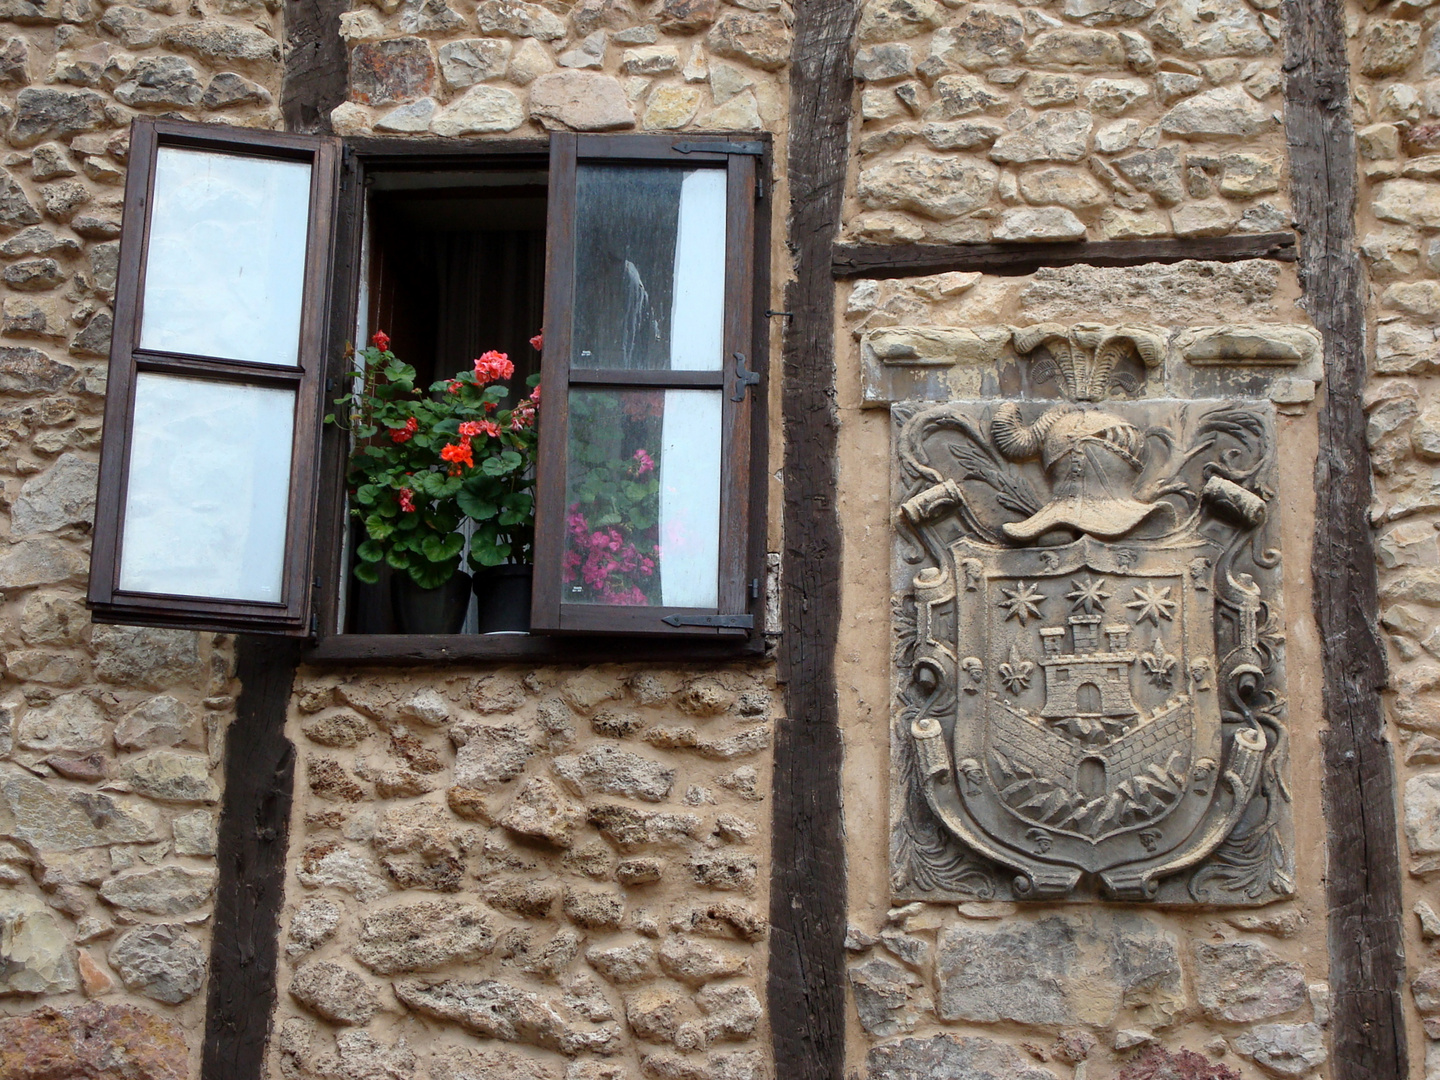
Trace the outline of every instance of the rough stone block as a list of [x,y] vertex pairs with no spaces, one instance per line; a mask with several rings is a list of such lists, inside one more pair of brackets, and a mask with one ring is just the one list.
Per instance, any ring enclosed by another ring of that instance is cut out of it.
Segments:
[[938,938],[937,973],[940,989],[937,1012],[944,1019],[992,1023],[1004,1020],[1054,1027],[1077,1023],[1110,1024],[1123,1005],[1158,1023],[1166,1023],[1184,1009],[1186,998],[1175,936],[1139,916],[1098,913],[1087,916],[1049,916],[1016,924],[946,927]]

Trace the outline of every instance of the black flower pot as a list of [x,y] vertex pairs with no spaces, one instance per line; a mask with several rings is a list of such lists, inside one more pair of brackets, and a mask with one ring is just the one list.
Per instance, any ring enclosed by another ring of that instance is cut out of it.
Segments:
[[471,588],[470,575],[457,571],[453,577],[440,587],[428,589],[420,588],[407,573],[394,574],[394,608],[399,632],[407,634],[457,634],[462,630],[469,603]]
[[484,634],[529,633],[533,572],[533,564],[503,564],[498,566],[481,568],[474,574],[474,590],[477,600],[478,632]]
[[375,566],[380,578],[374,585],[353,578],[350,584],[347,619],[349,623],[349,632],[359,634],[390,634],[396,632],[394,608],[394,574],[384,562]]

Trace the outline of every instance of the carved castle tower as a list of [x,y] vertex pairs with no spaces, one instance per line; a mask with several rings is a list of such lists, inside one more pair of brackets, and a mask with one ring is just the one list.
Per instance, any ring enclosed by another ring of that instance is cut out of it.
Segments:
[[1105,647],[1100,644],[1101,618],[1099,614],[1079,614],[1070,616],[1071,651],[1062,651],[1066,629],[1060,626],[1045,627],[1040,630],[1044,654],[1040,664],[1045,673],[1046,701],[1039,714],[1046,719],[1064,719],[1081,716],[1127,717],[1138,714],[1130,689],[1130,671],[1138,655],[1128,648],[1130,627],[1123,623],[1104,627]]

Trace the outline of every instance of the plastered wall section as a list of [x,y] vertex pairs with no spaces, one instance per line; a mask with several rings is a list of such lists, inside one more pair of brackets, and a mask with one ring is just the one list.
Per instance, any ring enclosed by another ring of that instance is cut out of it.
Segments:
[[1433,168],[1440,145],[1440,41],[1435,32],[1436,13],[1426,5],[1388,4],[1369,9],[1351,5],[1348,11],[1353,105],[1360,173],[1357,230],[1368,275],[1370,377],[1364,398],[1375,483],[1373,510],[1381,593],[1381,626],[1388,643],[1390,674],[1386,701],[1401,801],[1402,835],[1398,841],[1403,866],[1409,1034],[1412,1076],[1440,1077],[1440,1035],[1437,956],[1440,852],[1440,720],[1435,691],[1440,686],[1436,626],[1440,621],[1440,549],[1437,545],[1437,462],[1440,458],[1439,354],[1435,342],[1436,317],[1440,314],[1440,186]]
[[1193,238],[1268,232],[1289,227],[1281,107],[1279,3],[1274,0],[1168,0],[1063,0],[966,4],[956,0],[870,0],[860,10],[854,73],[861,86],[844,238],[881,243],[1129,239],[1173,236]]
[[0,4],[0,517],[0,648],[5,668],[0,690],[0,1076],[22,1080],[57,1054],[74,1053],[76,1076],[126,1057],[143,1077],[198,1076],[215,872],[215,836],[225,732],[233,713],[232,645],[229,639],[185,632],[93,626],[83,608],[130,118],[139,115],[173,115],[263,127],[279,127],[280,5],[259,0],[154,0],[130,6],[81,0],[17,0]]
[[[1163,381],[1146,396],[1235,394],[1269,400],[1276,409],[1285,590],[1290,795],[1296,825],[1294,898],[1251,911],[1104,904],[891,903],[889,840],[881,815],[849,815],[848,1070],[870,1080],[941,1066],[960,1075],[1135,1080],[1175,1074],[1216,1079],[1327,1075],[1328,1001],[1318,730],[1302,718],[1319,715],[1318,653],[1305,571],[1310,559],[1317,369],[1200,374],[1172,353]],[[1288,228],[1278,11],[1264,6],[1062,2],[1026,5],[882,2],[863,6],[856,45],[856,119],[843,238],[882,243],[1202,237]],[[1012,279],[957,273],[899,280],[841,283],[837,321],[845,587],[838,660],[847,805],[874,804],[890,787],[890,675],[875,659],[890,652],[890,497],[890,400],[991,397],[1001,392],[1000,349],[984,328],[1079,322],[1180,328],[1223,323],[1307,325],[1292,267],[1259,261],[1108,269],[1064,267]],[[985,1000],[958,1002],[967,991],[945,985],[946,948],[963,952]],[[944,339],[956,352],[946,364],[927,343]]]
[[[1004,1075],[1036,1080],[1138,1080],[1175,1075],[1216,1079],[1326,1075],[1328,1001],[1318,730],[1304,719],[1319,714],[1318,652],[1306,576],[1312,533],[1315,430],[1312,401],[1277,404],[1278,496],[1285,588],[1290,797],[1295,820],[1294,897],[1255,910],[1169,909],[1148,905],[965,902],[892,904],[887,819],[875,814],[847,816],[850,922],[848,942],[849,1066],[868,1080],[900,1076],[934,1058],[965,1076]],[[910,311],[892,330],[1092,322],[1184,327],[1226,321],[1304,325],[1292,268],[1255,261],[1107,269],[1071,266],[1008,279],[961,274],[843,286],[839,311],[842,511],[846,556],[844,608],[838,659],[847,805],[872,804],[889,788],[890,676],[875,659],[890,652],[891,604],[887,571],[893,534],[886,462],[891,458],[889,409],[866,404],[861,354],[868,319],[885,307]],[[999,383],[995,364],[952,377],[956,399],[993,396]],[[1172,355],[1171,368],[1145,396],[1164,397],[1196,376]],[[967,977],[951,987],[944,974],[964,958]]]

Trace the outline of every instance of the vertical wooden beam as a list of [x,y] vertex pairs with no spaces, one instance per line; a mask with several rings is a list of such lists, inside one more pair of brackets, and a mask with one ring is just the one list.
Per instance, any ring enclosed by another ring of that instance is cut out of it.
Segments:
[[218,880],[211,952],[202,1065],[202,1080],[260,1080],[264,1075],[265,1054],[276,997],[276,968],[294,768],[294,747],[284,736],[285,719],[301,642],[288,638],[242,635],[237,640],[238,677],[241,683],[236,715],[227,734],[224,798],[218,834]]
[[783,346],[783,399],[784,469],[781,678],[785,681],[787,716],[776,733],[773,799],[774,826],[768,995],[776,1074],[786,1080],[842,1080],[845,1047],[844,942],[846,919],[845,855],[840,796],[842,753],[835,668],[840,608],[841,535],[837,499],[837,415],[835,405],[835,286],[831,274],[831,246],[838,230],[844,190],[852,96],[850,45],[857,12],[855,0],[809,0],[796,6],[790,85],[791,99],[788,165],[790,196],[789,245],[796,275],[786,288],[787,326]]
[[1316,468],[1316,530],[1312,564],[1315,614],[1323,647],[1324,797],[1328,839],[1327,901],[1332,993],[1332,1075],[1335,1080],[1398,1080],[1409,1072],[1400,986],[1404,973],[1394,766],[1379,695],[1386,682],[1385,658],[1379,636],[1376,562],[1368,516],[1372,490],[1362,399],[1366,376],[1365,283],[1355,244],[1356,162],[1348,80],[1344,6],[1341,0],[1286,0],[1286,128],[1291,158],[1291,197],[1302,240],[1299,270],[1306,306],[1324,338],[1325,395],[1318,417],[1320,454]]
[[286,0],[284,15],[285,34],[282,109],[286,131],[313,134],[331,134],[329,112],[345,101],[348,90],[348,59],[345,41],[340,35],[339,16],[351,6],[346,0]]
[[[202,1059],[202,1080],[261,1080],[277,994],[278,941],[294,777],[294,747],[284,735],[286,715],[302,643],[295,639],[243,634],[236,639],[238,677],[241,685],[234,721],[227,732],[225,783],[217,846],[218,876]],[[347,0],[286,0],[282,113],[287,132],[329,134],[329,112],[346,99],[348,72],[344,39],[339,34],[339,16],[348,6]]]

